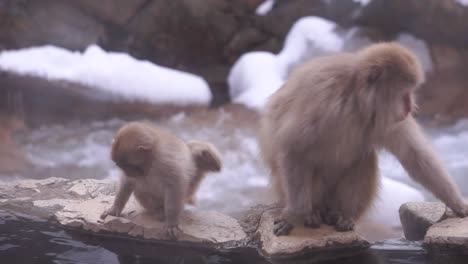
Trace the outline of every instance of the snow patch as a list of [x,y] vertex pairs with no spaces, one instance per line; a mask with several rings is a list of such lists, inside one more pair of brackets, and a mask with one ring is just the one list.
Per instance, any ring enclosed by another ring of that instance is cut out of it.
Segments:
[[257,15],[261,15],[261,16],[265,15],[270,12],[273,7],[274,3],[275,5],[275,0],[266,0],[258,6],[255,11]]
[[302,63],[307,60],[316,57],[337,52],[341,50],[344,42],[335,30],[337,26],[334,22],[318,17],[311,16],[302,18],[296,21],[287,35],[285,41],[284,47],[277,56],[279,63],[284,68],[283,77],[286,78],[288,73],[297,65]]
[[243,104],[251,108],[259,110],[264,106],[268,97],[278,90],[285,81],[290,71],[297,65],[308,59],[340,51],[343,43],[339,35],[335,32],[336,24],[323,18],[315,17],[305,17],[298,20],[293,26],[286,38],[284,47],[278,55],[267,52],[249,52],[241,56],[231,69],[228,78],[229,91],[233,102]]
[[422,67],[425,72],[430,72],[433,68],[431,56],[428,48],[424,40],[419,39],[410,34],[406,33],[400,33],[396,39],[396,41],[413,52],[417,56],[421,63]]
[[370,3],[372,1],[370,0],[352,0],[355,2],[360,4],[364,6]]
[[154,103],[170,103],[183,105],[188,104],[208,104],[211,99],[210,89],[206,81],[200,77],[192,74],[159,66],[148,61],[138,60],[125,53],[107,52],[95,45],[89,46],[83,53],[71,51],[50,45],[11,51],[0,52],[0,69],[57,80],[65,80],[79,83],[108,92],[116,99],[143,101]]
[[276,56],[268,52],[250,52],[241,56],[232,68],[228,77],[229,91],[233,102],[243,104],[250,108],[260,110],[264,105],[268,97],[276,91],[284,82],[280,68]]
[[457,0],[455,1],[462,5],[467,6],[468,6],[468,0]]

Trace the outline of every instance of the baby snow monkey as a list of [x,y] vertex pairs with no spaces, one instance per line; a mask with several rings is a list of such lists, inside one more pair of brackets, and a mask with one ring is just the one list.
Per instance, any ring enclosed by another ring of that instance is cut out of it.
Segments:
[[210,143],[201,141],[190,141],[186,142],[165,130],[157,128],[146,122],[132,122],[121,127],[112,143],[111,158],[123,172],[119,189],[112,207],[104,212],[101,216],[102,220],[108,215],[119,216],[130,196],[133,193],[137,201],[149,212],[164,213],[166,231],[169,238],[176,239],[180,232],[179,225],[179,216],[183,209],[185,203],[194,204],[194,196],[201,182],[207,172],[219,172],[222,167],[221,156],[216,148]]

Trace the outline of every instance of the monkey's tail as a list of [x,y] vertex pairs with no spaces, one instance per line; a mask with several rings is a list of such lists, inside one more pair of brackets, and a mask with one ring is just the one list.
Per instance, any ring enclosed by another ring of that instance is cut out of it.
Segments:
[[189,181],[186,199],[187,203],[192,205],[196,203],[194,197],[195,194],[198,189],[200,184],[205,177],[207,172],[219,172],[222,167],[222,159],[220,154],[216,147],[210,143],[201,141],[188,141],[187,144],[189,148],[196,166],[196,171],[193,177]]

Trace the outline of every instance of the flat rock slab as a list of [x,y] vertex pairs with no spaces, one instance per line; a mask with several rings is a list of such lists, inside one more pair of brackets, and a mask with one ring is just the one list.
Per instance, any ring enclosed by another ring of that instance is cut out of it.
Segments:
[[[64,226],[81,229],[95,233],[103,232],[151,240],[168,241],[161,217],[146,213],[132,196],[122,213],[122,217],[107,216],[105,220],[100,219],[101,213],[112,205],[114,198],[112,188],[116,186],[113,181],[87,179],[74,181],[60,178],[51,178],[43,180],[23,180],[0,184],[0,192],[5,199],[0,199],[0,207],[19,209],[24,212],[40,212],[41,217],[54,219]],[[180,227],[182,232],[178,238],[178,242],[195,242],[207,246],[217,246],[229,242],[236,242],[246,238],[246,234],[236,219],[218,212],[208,211],[184,210],[180,219]]]
[[419,240],[423,240],[429,227],[442,220],[443,220],[446,215],[446,207],[443,203],[437,202],[409,202],[402,205],[399,210],[400,220],[403,226],[404,234],[407,239],[411,241]]
[[467,255],[468,251],[468,217],[463,218],[453,218],[447,219],[435,224],[429,228],[426,235],[424,239],[424,245],[431,250],[439,251],[450,250],[456,250]]
[[337,232],[333,227],[325,225],[318,229],[311,229],[300,226],[296,226],[288,236],[280,236],[278,237],[273,234],[273,223],[280,211],[278,209],[270,210],[264,212],[260,221],[260,225],[257,232],[260,234],[260,250],[263,255],[271,259],[287,259],[307,257],[308,261],[318,261],[330,259],[335,259],[352,255],[359,254],[370,246],[368,242],[352,231],[346,232]]
[[[78,227],[95,232],[105,231],[115,233],[128,235],[141,238],[155,240],[167,240],[164,228],[164,224],[158,216],[146,213],[138,206],[134,200],[129,202],[126,209],[123,213],[123,217],[118,217],[108,216],[104,221],[99,218],[100,214],[111,205],[113,198],[106,196],[84,201],[76,202],[71,202],[67,201],[64,208],[55,214],[56,219],[65,226]],[[214,244],[235,241],[243,239],[247,236],[237,221],[229,216],[217,212],[207,211],[191,211],[185,210],[182,214],[180,220],[180,228],[183,232],[177,241],[196,242],[201,242]]]

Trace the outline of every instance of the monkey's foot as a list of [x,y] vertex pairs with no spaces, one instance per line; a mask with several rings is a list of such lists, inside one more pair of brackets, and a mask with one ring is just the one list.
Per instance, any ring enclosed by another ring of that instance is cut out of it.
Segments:
[[340,219],[340,214],[336,212],[330,211],[328,211],[324,213],[323,218],[324,223],[328,225],[333,226],[337,224],[339,217]]
[[319,212],[317,211],[315,211],[305,218],[304,225],[305,227],[312,228],[319,228],[321,223],[321,217]]
[[352,231],[354,228],[354,221],[348,218],[346,218],[342,216],[340,216],[335,225],[335,230],[339,232],[341,232]]
[[287,220],[283,219],[278,219],[274,221],[273,232],[276,236],[279,236],[288,235],[291,231],[293,229],[293,225],[288,222]]
[[165,228],[166,232],[166,236],[171,240],[177,240],[180,236],[182,232],[178,225],[167,225]]

